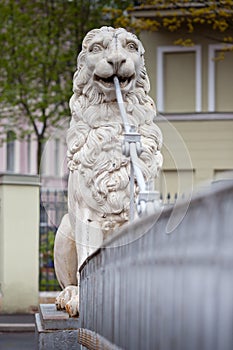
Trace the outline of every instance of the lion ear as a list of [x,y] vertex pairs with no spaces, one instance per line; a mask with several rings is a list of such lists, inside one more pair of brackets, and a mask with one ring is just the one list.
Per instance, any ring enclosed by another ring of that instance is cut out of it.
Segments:
[[96,35],[97,34],[103,30],[101,29],[105,27],[100,27],[102,28],[98,28],[90,30],[86,35],[83,40],[82,45],[82,51],[86,51],[88,48],[88,46],[90,42]]

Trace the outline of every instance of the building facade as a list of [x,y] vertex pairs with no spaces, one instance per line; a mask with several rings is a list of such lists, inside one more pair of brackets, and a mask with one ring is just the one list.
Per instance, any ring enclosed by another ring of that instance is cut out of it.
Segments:
[[[169,193],[172,198],[176,193],[180,195],[197,187],[202,187],[216,180],[233,178],[233,50],[225,51],[227,45],[220,42],[216,39],[216,33],[206,29],[203,33],[203,28],[191,34],[184,32],[181,37],[185,39],[191,38],[195,45],[185,46],[174,45],[180,34],[170,32],[166,30],[162,30],[155,32],[143,31],[140,36],[144,46],[147,71],[151,81],[151,97],[156,101],[158,113],[157,122],[163,133],[164,139],[163,153],[164,157],[163,171],[157,183],[158,187],[165,196]],[[133,12],[132,15],[137,18],[153,18],[153,6],[149,10],[145,8]]]

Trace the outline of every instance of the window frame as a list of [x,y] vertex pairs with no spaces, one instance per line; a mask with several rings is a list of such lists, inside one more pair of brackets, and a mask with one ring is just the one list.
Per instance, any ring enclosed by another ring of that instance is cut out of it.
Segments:
[[201,49],[201,45],[195,45],[190,47],[168,46],[159,46],[157,49],[157,108],[160,113],[165,113],[164,108],[164,54],[178,52],[176,53],[185,52],[195,52],[195,65],[196,69],[195,76],[195,84],[196,82],[195,91],[195,112],[197,113],[202,111],[202,72]]
[[8,132],[7,130],[7,135],[6,154],[6,171],[10,173],[14,173],[15,172],[16,164],[16,136],[14,131],[10,130]]
[[215,64],[215,60],[213,59],[215,56],[215,52],[225,48],[232,48],[233,46],[233,45],[227,44],[210,44],[208,48],[208,112],[216,112],[216,83]]

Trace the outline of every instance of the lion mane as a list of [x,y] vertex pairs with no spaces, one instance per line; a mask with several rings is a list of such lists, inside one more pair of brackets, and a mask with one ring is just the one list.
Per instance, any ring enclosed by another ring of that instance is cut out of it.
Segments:
[[[72,115],[70,126],[67,134],[68,154],[68,165],[70,172],[70,185],[73,193],[69,206],[73,206],[76,200],[81,206],[84,201],[90,210],[89,221],[96,220],[100,223],[102,231],[106,234],[116,227],[120,226],[129,219],[129,193],[130,161],[122,153],[122,145],[124,129],[118,106],[116,100],[109,100],[107,95],[93,84],[93,70],[87,63],[90,43],[94,41],[97,35],[106,33],[114,35],[124,34],[138,40],[136,36],[121,28],[115,29],[111,27],[103,27],[91,31],[87,34],[83,42],[82,49],[78,57],[77,66],[73,81],[73,95],[70,100],[70,107]],[[140,65],[135,74],[135,81],[134,88],[126,92],[123,96],[126,111],[129,122],[141,135],[142,151],[139,160],[139,165],[147,182],[157,177],[162,164],[162,156],[160,151],[162,144],[162,136],[160,130],[154,122],[156,111],[153,100],[148,95],[150,87],[144,61],[144,48],[139,40]],[[135,183],[135,194],[138,190]]]

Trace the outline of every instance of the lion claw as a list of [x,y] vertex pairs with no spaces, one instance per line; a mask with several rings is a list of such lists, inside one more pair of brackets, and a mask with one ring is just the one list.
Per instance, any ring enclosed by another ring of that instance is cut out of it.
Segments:
[[57,297],[55,302],[57,310],[66,310],[71,317],[78,316],[79,314],[79,298],[78,287],[76,286],[67,286]]

